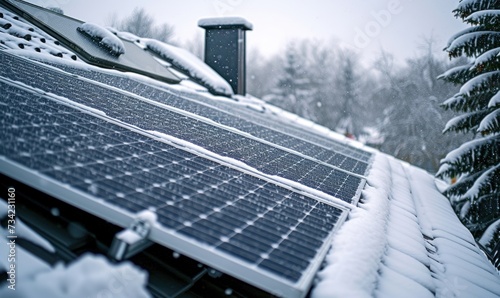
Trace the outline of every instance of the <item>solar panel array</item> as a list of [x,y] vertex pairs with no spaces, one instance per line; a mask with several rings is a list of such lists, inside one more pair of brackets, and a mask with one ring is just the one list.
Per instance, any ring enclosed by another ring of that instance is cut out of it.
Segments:
[[[341,145],[260,115],[238,111],[237,107],[192,94],[193,99],[126,78],[108,74],[59,66],[68,71],[117,88],[113,88],[0,51],[0,140],[0,172],[69,202],[77,197],[90,201],[100,210],[113,209],[130,218],[146,209],[158,214],[159,231],[153,240],[273,293],[296,296],[304,296],[327,250],[332,235],[346,216],[346,209],[330,200],[319,198],[295,182],[317,190],[348,203],[356,203],[364,184],[363,176],[368,171],[371,155],[361,150]],[[205,148],[208,152],[189,148],[149,132],[156,131]],[[223,157],[228,157],[245,163],[263,173],[242,168]],[[289,179],[295,183],[279,180],[275,176]],[[43,184],[33,183],[34,177]]]
[[343,169],[349,169],[349,167],[344,167],[342,163],[362,162],[358,174],[365,174],[371,157],[371,153],[336,142],[323,136],[316,136],[312,131],[305,131],[295,127],[290,127],[290,123],[285,123],[262,116],[250,109],[242,109],[242,106],[210,99],[206,97],[189,94],[179,95],[170,90],[160,89],[126,77],[72,67],[58,65],[56,66],[69,72],[131,92],[139,95],[213,120],[218,123],[232,127],[251,134],[257,137],[284,147],[290,148],[299,152]]
[[21,89],[16,86],[0,82],[1,140],[0,155],[51,178],[101,199],[110,204],[133,213],[152,208],[158,215],[158,221],[165,228],[207,245],[281,277],[293,283],[301,278],[330,236],[343,210],[297,193],[293,191],[143,135],[40,95]]
[[[169,88],[163,85],[84,67],[63,65],[53,62],[37,63],[0,50],[0,173],[10,177],[122,227],[126,227],[141,213],[148,210],[157,214],[157,220],[148,236],[150,240],[279,296],[302,297],[306,295],[326,253],[335,232],[346,218],[349,204],[357,204],[371,161],[371,153],[340,143],[297,125],[229,102],[216,100],[212,97]],[[82,22],[59,15],[48,23],[38,17],[53,13],[22,2],[5,1],[0,4],[30,20],[49,34],[55,33],[65,44],[84,48],[78,52],[93,61],[101,58],[101,50],[74,30]],[[153,57],[129,42],[126,58],[120,66],[122,70],[135,68],[139,74],[145,71],[134,66],[145,64],[150,71]],[[162,75],[149,72],[152,77],[174,83],[178,81],[165,69],[157,69]],[[104,57],[101,64],[116,69],[117,65]]]
[[[39,89],[70,99],[75,102],[100,110],[109,116],[146,130],[158,131],[198,145],[221,155],[239,160],[267,174],[274,175],[296,181],[350,203],[359,195],[362,178],[276,147],[241,135],[233,132],[152,104],[144,101],[87,81],[78,80],[65,73],[53,70],[33,63],[29,63],[13,56],[7,55],[3,58],[4,66],[0,71],[0,75],[26,84]],[[343,165],[352,172],[365,172],[367,164],[353,161]]]

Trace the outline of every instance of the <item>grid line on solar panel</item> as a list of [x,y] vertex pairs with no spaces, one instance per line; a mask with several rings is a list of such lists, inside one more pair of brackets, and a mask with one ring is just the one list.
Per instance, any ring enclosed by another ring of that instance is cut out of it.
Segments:
[[[252,263],[263,270],[271,272],[294,282],[299,280],[329,236],[342,213],[339,209],[249,175],[133,132],[124,130],[113,124],[34,94],[0,82],[0,102],[16,108],[29,104],[32,109],[28,112],[18,108],[10,117],[10,122],[2,122],[2,130],[5,134],[5,141],[0,146],[2,155],[12,160],[118,207],[134,213],[153,208],[159,216],[158,221],[165,227],[196,241],[206,244],[235,257]],[[102,138],[80,138],[85,123],[94,123],[93,128],[85,134]],[[103,148],[119,147],[123,154],[118,157]],[[55,125],[67,115],[72,115],[72,121],[63,126]],[[41,113],[47,108],[56,109],[65,113]],[[27,113],[38,114],[38,118],[25,117]],[[53,133],[44,139],[39,137],[49,132]],[[44,120],[44,126],[37,124]]]
[[[360,177],[355,177],[348,181],[354,184],[343,188],[344,182],[337,177],[346,178],[349,174],[290,153],[270,145],[249,139],[229,131],[145,102],[85,81],[78,81],[63,73],[34,64],[29,67],[23,67],[22,71],[6,71],[8,67],[2,68],[1,73],[9,76],[14,80],[19,80],[28,85],[69,98],[73,101],[105,112],[108,116],[128,123],[146,130],[155,130],[195,144],[221,155],[240,160],[253,167],[267,174],[274,175],[279,175],[284,178],[299,182],[311,188],[319,190],[336,197],[349,203],[355,201],[358,196],[362,181]],[[35,80],[30,80],[28,75],[42,71],[44,75]],[[355,163],[354,171],[359,163]],[[351,191],[356,187],[356,191]]]
[[[81,70],[72,67],[58,66],[66,71],[80,75],[142,96],[213,120],[218,123],[235,128],[281,146],[292,149],[337,167],[348,170],[353,168],[338,161],[338,158],[352,162],[357,162],[362,161],[360,167],[365,168],[363,173],[366,173],[366,164],[371,154],[345,146],[334,146],[337,152],[332,152],[332,148],[328,149],[296,137],[268,128],[274,126],[264,127],[257,124],[235,116],[209,106],[205,106],[192,101],[188,98],[182,98],[130,79],[93,71]],[[355,168],[355,173],[360,173],[364,169],[359,169]],[[321,153],[324,157],[318,158]]]

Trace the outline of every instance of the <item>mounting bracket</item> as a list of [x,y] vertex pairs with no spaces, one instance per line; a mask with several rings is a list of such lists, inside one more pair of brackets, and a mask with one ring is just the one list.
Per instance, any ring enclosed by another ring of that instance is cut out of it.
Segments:
[[147,221],[142,219],[136,219],[130,226],[130,227],[116,234],[114,238],[108,253],[109,257],[117,261],[120,261],[131,257],[147,248],[153,244],[153,242],[147,239],[151,228],[151,224]]

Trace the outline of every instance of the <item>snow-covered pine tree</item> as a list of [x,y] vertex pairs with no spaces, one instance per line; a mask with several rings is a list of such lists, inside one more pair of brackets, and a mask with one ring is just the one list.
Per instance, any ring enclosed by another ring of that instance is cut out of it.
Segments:
[[303,55],[299,55],[297,48],[294,43],[290,43],[287,48],[284,61],[283,74],[279,79],[274,94],[270,100],[274,104],[283,108],[293,113],[309,119],[313,113],[311,112],[313,97],[312,99],[311,84],[306,65],[307,58]]
[[[475,133],[475,138],[449,153],[441,162],[441,166],[437,176],[444,178],[458,179],[445,192],[463,222],[471,231],[477,239],[500,217],[500,29],[500,0],[461,0],[453,12],[455,16],[472,26],[453,36],[445,49],[451,58],[466,57],[468,62],[464,65],[451,69],[439,77],[445,80],[462,86],[458,93],[443,103],[443,107],[460,114],[449,121],[445,127],[444,132],[471,132]],[[490,231],[490,235],[499,235]]]
[[339,58],[340,57],[338,75],[336,85],[340,92],[338,100],[340,105],[339,115],[335,129],[346,136],[352,138],[360,137],[359,136],[363,128],[360,119],[356,119],[359,113],[363,110],[361,100],[361,91],[362,83],[361,78],[358,73],[359,66],[356,62],[358,60],[354,53],[345,51],[340,53]]

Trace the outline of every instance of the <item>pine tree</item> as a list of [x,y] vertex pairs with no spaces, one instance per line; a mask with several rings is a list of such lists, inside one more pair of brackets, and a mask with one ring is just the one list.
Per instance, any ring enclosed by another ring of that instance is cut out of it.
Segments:
[[353,138],[360,135],[362,128],[362,124],[357,117],[363,110],[360,100],[360,89],[362,84],[361,79],[357,72],[358,67],[354,53],[344,52],[340,52],[340,65],[339,74],[337,78],[337,85],[340,92],[338,100],[340,103],[340,116],[337,121],[336,130],[348,137]]
[[279,79],[271,102],[293,113],[301,116],[310,119],[312,114],[311,109],[312,102],[311,91],[311,85],[305,64],[307,60],[307,58],[299,54],[295,44],[292,43],[288,45],[284,62],[283,73],[280,79]]
[[467,57],[466,64],[451,69],[439,77],[445,80],[462,86],[459,92],[442,104],[444,108],[460,114],[449,121],[445,127],[444,132],[473,132],[475,137],[449,153],[441,162],[441,166],[437,176],[443,178],[458,179],[445,192],[463,222],[478,239],[484,231],[500,217],[500,55],[500,0],[461,0],[453,13],[471,26],[453,36],[445,49],[451,58]]

